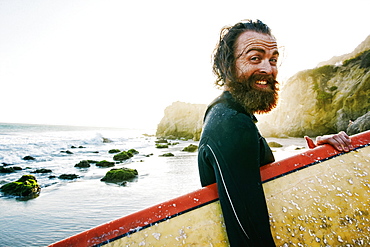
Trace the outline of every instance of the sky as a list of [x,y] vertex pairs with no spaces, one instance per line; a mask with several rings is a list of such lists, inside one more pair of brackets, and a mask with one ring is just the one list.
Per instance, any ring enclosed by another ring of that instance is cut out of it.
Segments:
[[121,0],[0,0],[0,122],[101,126],[129,128],[155,128],[164,115],[164,109],[176,101],[198,104],[208,104],[222,92],[213,86],[215,78],[212,73],[211,55],[218,40],[221,27],[232,25],[243,19],[260,19],[270,27],[277,40],[280,51],[279,80],[281,84],[298,71],[314,68],[318,63],[336,56],[352,52],[370,33],[368,13],[370,1],[366,0],[285,1],[215,0],[139,0],[135,1]]

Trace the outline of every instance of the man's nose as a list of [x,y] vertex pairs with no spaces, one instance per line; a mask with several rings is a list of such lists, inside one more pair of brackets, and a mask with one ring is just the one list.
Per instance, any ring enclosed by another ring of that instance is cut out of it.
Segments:
[[271,65],[269,60],[268,59],[264,59],[260,64],[260,67],[259,72],[262,74],[272,74],[273,70],[272,66]]

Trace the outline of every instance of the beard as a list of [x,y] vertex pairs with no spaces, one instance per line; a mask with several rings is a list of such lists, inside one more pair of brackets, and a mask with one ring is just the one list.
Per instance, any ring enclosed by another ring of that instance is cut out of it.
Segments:
[[[278,92],[279,90],[277,86],[278,83],[272,75],[260,75],[251,75],[248,79],[241,78],[237,81],[229,82],[228,86],[232,95],[237,102],[242,105],[247,112],[254,114],[254,113],[259,114],[267,113],[276,107],[278,100]],[[267,82],[267,88],[259,88],[256,84],[257,81],[264,81],[265,79]]]

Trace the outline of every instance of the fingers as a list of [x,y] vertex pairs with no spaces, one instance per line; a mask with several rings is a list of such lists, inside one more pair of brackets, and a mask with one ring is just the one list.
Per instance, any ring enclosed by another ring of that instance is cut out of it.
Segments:
[[339,151],[349,152],[349,151],[353,149],[353,146],[352,146],[350,137],[344,132],[342,131],[337,134],[329,136],[326,136],[326,137],[323,142],[323,143],[327,143],[331,145],[336,149]]
[[304,137],[309,148],[312,149],[316,147],[317,146],[312,139],[307,136],[304,136]]
[[337,143],[338,149],[339,151],[343,151],[347,152],[353,149],[353,148],[350,137],[344,132],[342,131],[336,135],[334,135],[334,138]]

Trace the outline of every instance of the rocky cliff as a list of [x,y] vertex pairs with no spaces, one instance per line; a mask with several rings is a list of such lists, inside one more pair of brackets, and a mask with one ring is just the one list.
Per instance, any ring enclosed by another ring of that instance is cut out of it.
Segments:
[[370,50],[366,50],[353,58],[341,62],[336,65],[326,65],[313,69],[300,72],[289,79],[285,84],[281,91],[280,102],[278,108],[268,115],[261,117],[259,127],[262,133],[267,136],[294,136],[299,137],[305,135],[314,136],[332,133],[336,133],[342,130],[347,131],[349,125],[353,124],[363,127],[358,127],[356,132],[363,131],[368,128],[366,124],[360,124],[356,121],[359,117],[365,116],[357,121],[367,121],[365,114],[369,112],[370,108]]
[[190,139],[199,140],[202,129],[203,121],[204,114],[206,109],[206,105],[200,104],[194,104],[179,102],[174,102],[164,110],[164,116],[158,125],[156,133],[156,136],[160,138],[183,138]]

